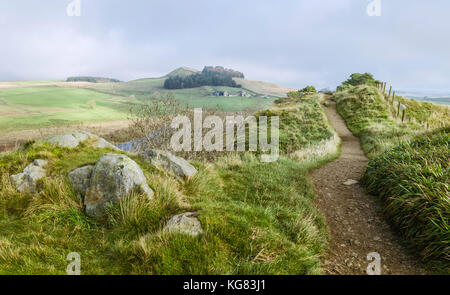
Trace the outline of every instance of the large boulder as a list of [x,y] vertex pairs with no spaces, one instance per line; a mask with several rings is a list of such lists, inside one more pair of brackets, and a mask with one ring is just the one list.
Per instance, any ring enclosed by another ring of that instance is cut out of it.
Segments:
[[80,193],[84,197],[86,193],[90,186],[90,181],[92,173],[94,167],[93,165],[89,165],[74,170],[68,174],[68,177],[72,184],[75,191]]
[[24,169],[22,173],[10,176],[10,180],[12,184],[18,191],[26,193],[35,193],[37,188],[36,185],[38,180],[42,179],[46,176],[46,172],[44,167],[48,164],[46,160],[42,160],[36,159]]
[[84,200],[87,215],[92,216],[98,216],[102,214],[107,204],[112,203],[116,203],[134,190],[139,190],[145,193],[150,200],[153,196],[153,192],[148,186],[144,175],[137,163],[125,155],[108,153],[103,155],[92,169],[92,174],[90,178],[90,182]]
[[46,140],[48,142],[62,147],[73,148],[77,147],[80,143],[84,142],[88,142],[92,146],[98,148],[110,148],[118,151],[118,148],[104,139],[100,137],[89,132],[83,131],[75,131],[73,132],[56,135],[51,137]]
[[199,213],[193,212],[186,213],[174,216],[170,219],[162,231],[172,232],[176,232],[185,234],[193,236],[197,236],[203,232],[201,224],[197,217]]
[[178,177],[183,178],[189,178],[194,176],[198,171],[189,162],[182,158],[176,156],[166,151],[148,149],[138,154],[143,158],[143,160],[153,165],[159,166],[172,172]]

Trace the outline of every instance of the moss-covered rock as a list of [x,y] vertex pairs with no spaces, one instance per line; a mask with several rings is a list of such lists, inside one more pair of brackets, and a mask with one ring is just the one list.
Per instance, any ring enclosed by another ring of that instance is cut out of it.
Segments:
[[103,155],[94,166],[90,180],[89,187],[86,192],[84,200],[86,214],[90,216],[97,216],[102,215],[106,206],[111,203],[117,203],[119,200],[128,195],[133,191],[141,191],[145,193],[150,200],[153,196],[153,192],[148,186],[144,175],[138,164],[128,157],[121,154],[113,154],[109,153]]

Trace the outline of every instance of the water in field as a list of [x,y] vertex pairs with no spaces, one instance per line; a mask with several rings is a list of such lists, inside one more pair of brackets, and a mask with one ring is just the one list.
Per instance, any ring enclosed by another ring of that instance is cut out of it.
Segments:
[[123,143],[114,145],[118,148],[123,151],[130,152],[138,152],[142,143],[142,140],[137,139],[137,140],[130,141]]
[[161,129],[150,132],[148,138],[139,138],[131,140],[130,141],[114,145],[118,148],[123,151],[136,153],[144,150],[149,146],[148,141],[149,140],[155,142],[159,141],[163,134],[163,128],[161,128]]

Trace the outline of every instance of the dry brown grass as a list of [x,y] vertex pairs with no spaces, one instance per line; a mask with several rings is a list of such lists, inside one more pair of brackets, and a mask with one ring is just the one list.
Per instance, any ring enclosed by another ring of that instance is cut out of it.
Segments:
[[113,139],[120,139],[121,132],[128,133],[128,128],[131,124],[131,120],[121,120],[121,121],[90,123],[70,125],[62,125],[53,127],[16,131],[0,134],[0,152],[4,152],[14,150],[21,146],[28,141],[42,139],[54,135],[79,130],[84,130],[108,139],[113,141],[111,142],[121,142],[123,141]]

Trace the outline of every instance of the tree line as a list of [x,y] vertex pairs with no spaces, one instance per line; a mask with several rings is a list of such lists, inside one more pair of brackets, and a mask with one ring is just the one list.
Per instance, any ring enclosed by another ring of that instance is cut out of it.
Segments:
[[164,88],[169,89],[174,89],[193,88],[203,86],[218,86],[241,87],[232,79],[235,77],[240,78],[244,78],[244,74],[240,72],[218,66],[215,67],[205,66],[201,73],[194,74],[184,77],[180,76],[176,76],[170,77],[166,80],[164,84]]

